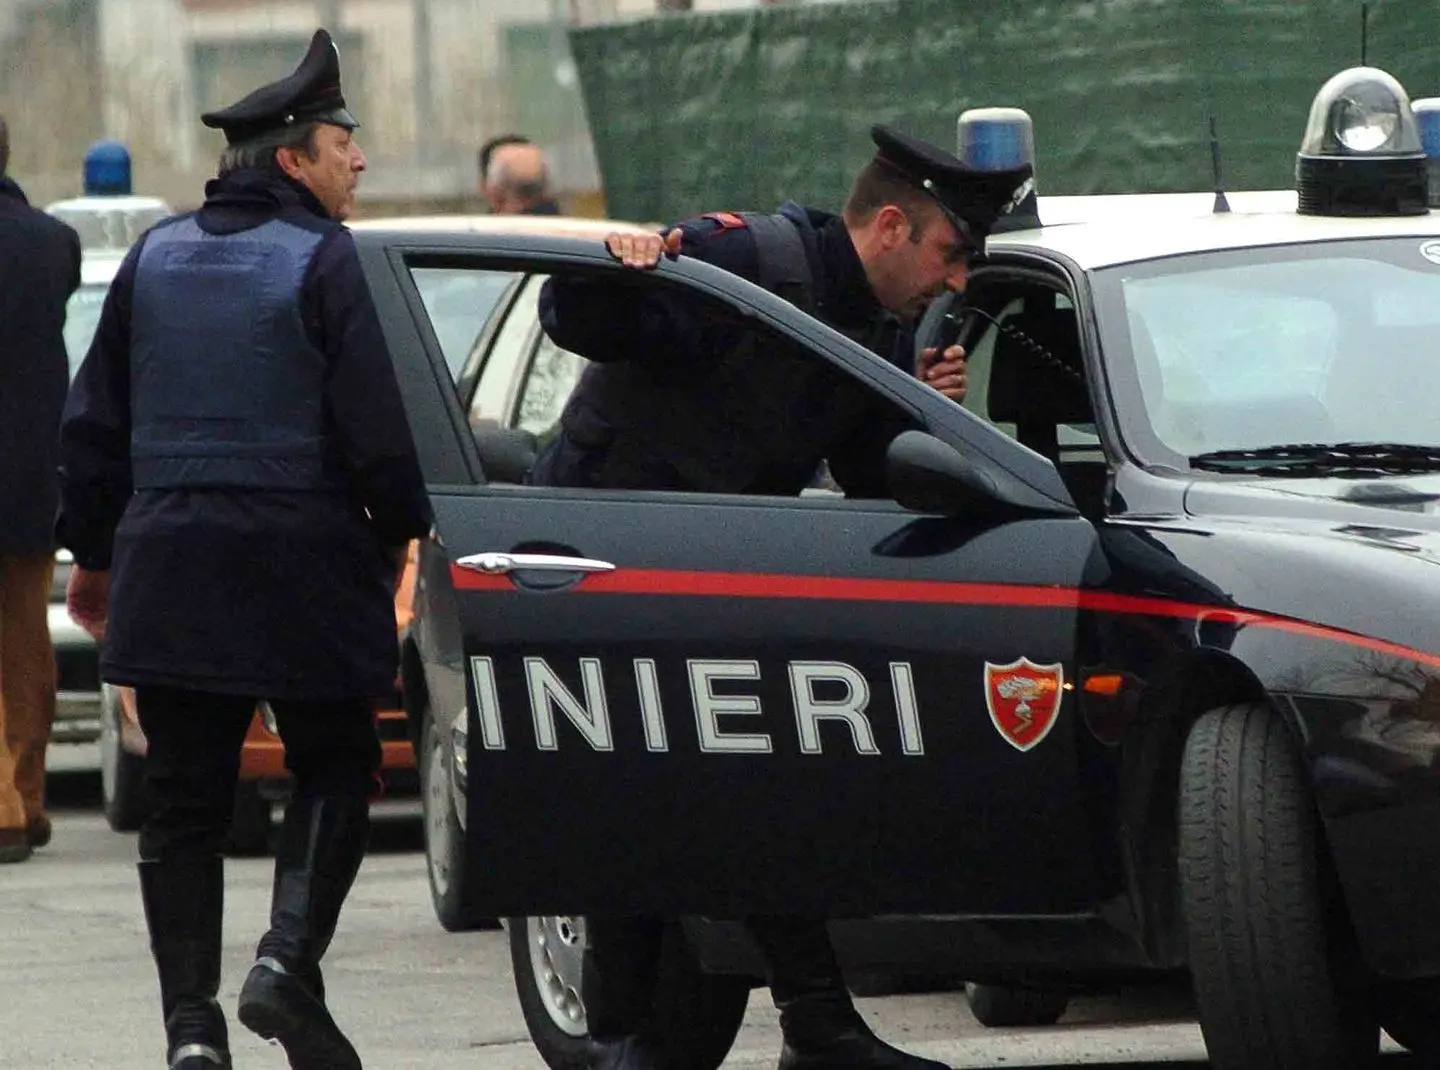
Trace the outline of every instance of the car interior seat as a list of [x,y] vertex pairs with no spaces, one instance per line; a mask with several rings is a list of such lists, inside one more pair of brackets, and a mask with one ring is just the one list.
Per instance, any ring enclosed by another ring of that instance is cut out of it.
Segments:
[[1092,425],[1095,419],[1085,375],[1077,321],[1073,308],[1033,307],[1004,319],[994,344],[985,409],[991,422],[1015,424],[1017,441],[1054,462],[1082,514],[1093,517],[1102,512],[1109,472],[1107,465],[1093,461],[1063,462],[1059,440],[1059,426],[1070,424]]

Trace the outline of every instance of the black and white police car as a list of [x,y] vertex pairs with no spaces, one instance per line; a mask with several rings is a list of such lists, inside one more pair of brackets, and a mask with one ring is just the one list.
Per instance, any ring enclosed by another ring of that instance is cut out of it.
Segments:
[[[520,995],[538,1045],[552,1066],[577,1065],[584,1032],[577,953],[585,913],[653,912],[682,918],[658,1021],[698,1062],[717,1065],[737,1027],[758,962],[735,918],[754,912],[825,912],[847,966],[951,974],[1019,993],[1189,972],[1213,1066],[1359,1068],[1374,1060],[1383,1027],[1404,1045],[1434,1052],[1440,1007],[1440,931],[1429,914],[1440,879],[1440,429],[1440,215],[1427,210],[1429,116],[1383,71],[1355,67],[1322,87],[1303,138],[1295,193],[1203,198],[1054,203],[1056,216],[994,236],[962,299],[926,324],[968,348],[972,388],[962,408],[755,286],[685,258],[645,274],[619,268],[593,239],[366,229],[356,235],[399,369],[438,520],[421,553],[415,620],[403,656],[408,709],[421,725],[432,794],[464,814],[464,839],[428,845],[451,855],[442,913],[450,926],[513,916]],[[888,446],[890,500],[545,489],[520,483],[533,439],[573,381],[523,304],[537,278],[566,272],[672,290],[755,333],[760,346],[828,364],[907,416],[911,427]],[[423,284],[437,272],[470,274],[501,289],[462,360],[448,362]],[[485,358],[503,337],[519,338],[524,356],[497,409],[481,406]],[[1004,133],[1005,116],[981,115],[971,125]]]

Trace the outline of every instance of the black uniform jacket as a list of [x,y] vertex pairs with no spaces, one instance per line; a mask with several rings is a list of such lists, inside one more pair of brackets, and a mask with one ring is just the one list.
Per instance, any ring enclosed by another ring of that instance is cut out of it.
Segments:
[[69,376],[63,333],[68,299],[80,283],[80,240],[73,229],[29,204],[18,184],[0,177],[0,555],[50,553],[54,547],[53,525],[57,499],[57,433]]
[[327,360],[326,434],[332,438],[349,484],[349,493],[169,489],[132,492],[130,452],[130,314],[137,260],[145,238],[131,250],[111,285],[94,342],[71,388],[61,426],[62,482],[57,534],[83,568],[112,571],[109,618],[100,669],[107,681],[296,700],[346,699],[391,694],[397,667],[393,549],[429,531],[432,515],[387,348],[350,233],[327,219],[318,201],[302,186],[264,172],[238,172],[210,183],[197,222],[210,234],[251,229],[277,216],[327,235],[315,253],[302,287],[301,304],[308,335]]
[[[547,282],[540,295],[541,324],[553,342],[591,360],[562,417],[562,432],[540,457],[530,478],[537,484],[795,494],[811,482],[821,461],[828,460],[832,478],[852,497],[885,497],[884,447],[904,425],[898,414],[840,373],[803,354],[790,355],[769,341],[746,346],[747,325],[710,314],[691,298],[655,287],[642,292],[619,283],[557,278]],[[799,225],[811,264],[813,313],[902,367],[910,367],[913,335],[881,309],[841,218],[788,203],[780,210]],[[761,271],[755,239],[740,219],[723,213],[681,223],[682,252],[757,282]]]

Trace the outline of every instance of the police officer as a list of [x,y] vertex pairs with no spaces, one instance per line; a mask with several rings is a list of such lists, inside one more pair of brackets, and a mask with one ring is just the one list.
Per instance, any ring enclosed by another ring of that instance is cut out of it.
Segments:
[[374,722],[374,699],[392,690],[398,661],[392,598],[408,541],[429,531],[431,513],[392,366],[351,234],[343,227],[365,164],[341,90],[337,50],[322,29],[294,73],[201,120],[225,133],[227,146],[201,209],[157,224],[129,251],[110,288],[95,341],[69,393],[62,425],[62,498],[57,531],[77,562],[67,599],[74,617],[103,637],[102,676],[133,687],[147,742],[146,778],[154,809],[139,837],[139,877],[173,1069],[204,1070],[230,1066],[225,1017],[219,1006],[223,880],[221,849],[232,810],[241,745],[259,699],[272,708],[295,784],[278,836],[270,923],[239,996],[238,1017],[252,1031],[282,1043],[294,1070],[360,1070],[360,1059],[326,1008],[320,965],[366,848],[380,749]]
[[[777,371],[776,353],[746,344],[744,333],[706,316],[684,297],[653,288],[637,299],[633,289],[604,281],[553,277],[541,292],[542,326],[556,343],[592,360],[563,412],[560,433],[540,455],[529,479],[540,485],[792,494],[802,490],[823,458],[849,496],[885,496],[884,449],[900,428],[890,410],[858,402],[838,374],[825,381]],[[998,217],[1020,205],[1033,185],[1029,168],[981,174],[929,144],[878,125],[871,131],[878,152],[858,175],[842,214],[834,215],[786,203],[775,216],[717,213],[683,223],[662,235],[612,236],[606,243],[613,257],[636,269],[653,268],[661,256],[691,255],[761,283],[908,370],[915,349],[911,325],[935,296],[964,286],[967,267]],[[936,1070],[942,1065],[906,1054],[877,1039],[855,1010],[820,917],[751,917],[748,925],[763,955],[784,1038],[779,1070]],[[665,1066],[665,1055],[646,1037],[643,1023],[651,1015],[663,924],[651,917],[588,917],[584,986],[592,1067],[649,1070]],[[964,398],[964,350],[922,351],[913,370],[949,396]],[[775,411],[804,414],[784,422],[771,418]],[[616,308],[624,308],[624,329],[616,329]]]
[[[540,300],[542,326],[556,343],[592,360],[562,414],[561,432],[540,455],[530,478],[537,484],[796,493],[822,457],[797,457],[797,448],[832,447],[852,455],[861,430],[882,416],[854,413],[855,405],[843,386],[828,385],[845,398],[829,406],[806,405],[812,420],[844,423],[836,429],[777,425],[747,399],[795,389],[796,380],[765,354],[736,354],[733,334],[701,318],[684,296],[650,291],[638,305],[632,291],[601,281],[557,277],[546,284]],[[878,125],[871,130],[878,152],[857,176],[843,211],[838,215],[787,203],[774,215],[712,213],[656,235],[612,235],[606,242],[613,257],[634,268],[651,268],[664,256],[694,256],[770,288],[958,401],[966,394],[964,351],[960,346],[915,352],[914,324],[934,297],[963,287],[970,258],[979,253],[995,219],[1018,205],[1032,187],[1030,167],[979,173],[933,145]],[[714,459],[732,453],[738,441],[751,453],[747,482],[731,477],[725,486],[700,485],[713,477]],[[846,492],[867,496],[884,493],[876,450],[866,449],[872,463],[859,465]],[[723,392],[707,381],[717,370],[746,389]],[[613,312],[618,301],[626,307],[628,330],[616,331]],[[698,373],[690,389],[675,372],[679,362]]]

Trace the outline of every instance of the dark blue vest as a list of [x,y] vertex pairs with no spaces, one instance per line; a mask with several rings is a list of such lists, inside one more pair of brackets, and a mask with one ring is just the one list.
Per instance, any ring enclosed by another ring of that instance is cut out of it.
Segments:
[[302,491],[327,489],[335,484],[327,473],[323,397],[326,359],[306,336],[300,305],[302,282],[323,235],[275,219],[242,233],[209,235],[189,216],[153,230],[145,240],[135,274],[131,332],[131,451],[135,489],[221,488]]

